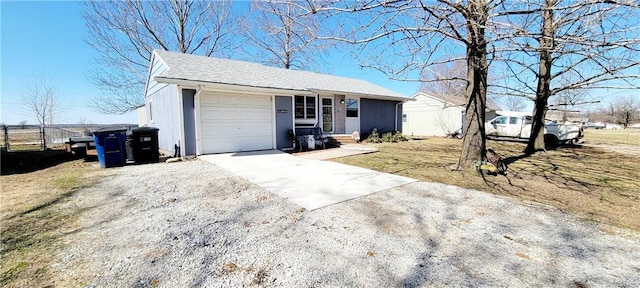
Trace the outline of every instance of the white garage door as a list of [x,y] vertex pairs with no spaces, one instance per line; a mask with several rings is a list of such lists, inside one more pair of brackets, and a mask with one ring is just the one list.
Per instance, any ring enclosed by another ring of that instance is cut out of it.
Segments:
[[221,95],[203,94],[200,101],[201,109],[201,132],[202,154],[273,149],[272,101],[270,96],[230,95]]

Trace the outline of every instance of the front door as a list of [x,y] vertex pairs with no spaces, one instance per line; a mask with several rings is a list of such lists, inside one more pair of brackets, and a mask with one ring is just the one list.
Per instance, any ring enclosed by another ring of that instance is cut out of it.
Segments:
[[346,133],[350,134],[356,131],[360,131],[360,127],[359,98],[347,98],[345,101],[346,116],[345,127]]
[[292,97],[286,96],[275,96],[275,106],[276,138],[276,145],[277,149],[281,149],[293,148],[293,144],[292,139],[290,139],[289,131],[294,129],[293,118]]
[[333,98],[322,98],[322,130],[325,132],[332,133],[333,131]]

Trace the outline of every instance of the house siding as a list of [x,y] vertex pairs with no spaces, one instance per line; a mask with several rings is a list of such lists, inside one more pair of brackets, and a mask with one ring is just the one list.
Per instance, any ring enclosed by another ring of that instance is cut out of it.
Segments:
[[333,133],[338,134],[344,134],[346,129],[345,121],[346,113],[345,103],[339,103],[347,97],[344,95],[334,95],[334,125],[335,125]]
[[361,98],[360,105],[360,119],[361,135],[366,138],[375,127],[380,134],[396,130],[395,126],[397,122],[398,128],[400,128],[401,122],[396,120],[401,120],[402,108],[398,106],[398,112],[396,116],[396,104],[401,103],[397,101],[390,101]]
[[404,114],[406,114],[406,122],[403,123],[402,130],[403,134],[419,136],[444,136],[457,130],[462,128],[463,118],[462,114],[464,110],[461,106],[451,106],[454,104],[446,104],[442,101],[423,95],[419,95],[415,97],[415,101],[409,101],[404,104]]
[[[175,151],[174,145],[179,143],[180,135],[180,108],[182,104],[179,101],[178,89],[176,85],[165,85],[164,87],[158,90],[146,99],[146,107],[154,110],[147,113],[147,121],[148,125],[159,129],[158,134],[158,144],[160,149],[173,154]],[[150,101],[153,105],[148,105]],[[153,115],[153,119],[149,118]]]
[[147,82],[146,93],[146,98],[152,95],[170,84],[159,83],[154,80],[153,81],[154,77],[168,70],[168,67],[157,57],[153,57],[151,65],[149,72],[149,78]]

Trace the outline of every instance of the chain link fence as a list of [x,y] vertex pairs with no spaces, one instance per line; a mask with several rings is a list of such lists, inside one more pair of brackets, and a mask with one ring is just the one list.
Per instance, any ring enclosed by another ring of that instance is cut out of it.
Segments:
[[68,129],[64,128],[32,125],[2,125],[1,140],[2,150],[11,151],[36,150],[43,150],[48,148],[52,149],[64,147],[66,141],[71,137],[83,136],[83,129]]

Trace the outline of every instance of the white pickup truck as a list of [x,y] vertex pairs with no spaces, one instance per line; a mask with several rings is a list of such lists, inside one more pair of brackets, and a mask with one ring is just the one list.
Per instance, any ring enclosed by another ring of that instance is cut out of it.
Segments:
[[[499,116],[484,124],[487,137],[493,139],[527,139],[531,136],[532,116]],[[583,136],[583,131],[580,125],[568,122],[561,124],[546,119],[544,133],[545,146],[552,149],[556,147],[560,144],[576,144]]]

